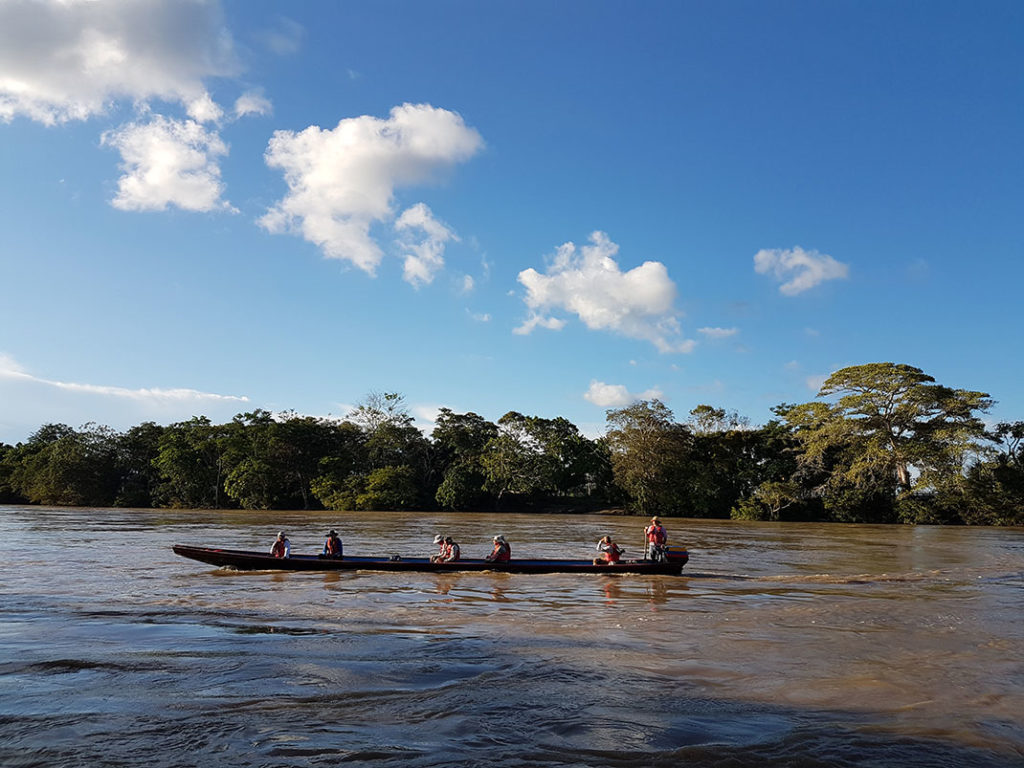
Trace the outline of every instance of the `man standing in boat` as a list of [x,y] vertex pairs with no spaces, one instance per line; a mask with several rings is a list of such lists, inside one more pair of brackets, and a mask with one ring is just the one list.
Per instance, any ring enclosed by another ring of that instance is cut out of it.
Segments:
[[494,547],[492,552],[484,558],[490,562],[509,562],[511,554],[510,547],[502,535],[498,535],[493,538]]
[[290,543],[284,531],[280,531],[277,537],[271,548],[270,554],[277,558],[288,558],[290,555]]
[[664,548],[667,542],[667,533],[664,527],[662,526],[659,518],[656,516],[651,518],[650,524],[645,530],[645,536],[648,547],[648,555],[649,559],[659,562],[665,559]]
[[328,534],[323,547],[322,556],[339,559],[343,556],[343,543],[336,530],[332,529]]

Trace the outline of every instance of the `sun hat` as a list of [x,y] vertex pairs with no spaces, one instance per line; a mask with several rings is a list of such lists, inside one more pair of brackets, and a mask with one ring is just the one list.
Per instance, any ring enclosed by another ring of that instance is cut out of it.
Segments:
[[438,534],[434,536],[433,542],[434,544],[438,544],[444,541],[444,537],[442,535]]
[[497,535],[492,538],[496,542],[506,543],[504,537],[501,535]]

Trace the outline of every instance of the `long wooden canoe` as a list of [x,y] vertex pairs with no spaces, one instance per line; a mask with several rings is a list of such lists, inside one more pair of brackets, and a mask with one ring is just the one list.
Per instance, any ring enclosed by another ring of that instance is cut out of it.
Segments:
[[494,563],[479,559],[466,559],[448,563],[434,563],[423,557],[370,557],[348,556],[333,558],[316,555],[293,555],[287,558],[276,558],[269,554],[251,551],[178,545],[171,547],[177,555],[219,567],[247,570],[329,571],[340,570],[360,570],[406,572],[436,572],[489,571],[513,573],[552,573],[655,574],[678,575],[688,560],[688,553],[681,547],[670,547],[668,557],[663,563],[647,559],[623,560],[618,563],[594,565],[590,560],[516,559],[506,563]]

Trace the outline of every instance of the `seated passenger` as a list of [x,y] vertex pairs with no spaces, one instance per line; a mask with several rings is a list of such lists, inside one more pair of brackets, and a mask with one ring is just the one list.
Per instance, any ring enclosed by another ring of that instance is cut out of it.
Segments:
[[343,555],[343,543],[336,531],[332,529],[328,534],[323,547],[322,556],[340,559]]
[[271,548],[270,554],[275,557],[280,558],[288,558],[290,555],[290,543],[284,531],[280,531],[277,537]]
[[445,537],[440,534],[434,536],[433,543],[439,546],[439,550],[437,554],[433,555],[429,558],[431,562],[442,562],[446,556],[447,552],[447,547]]
[[593,560],[594,564],[597,565],[608,563],[609,564],[619,562],[621,555],[625,550],[615,543],[609,535],[605,535],[598,541],[597,548],[603,555]]
[[502,535],[498,535],[493,538],[494,548],[490,554],[485,557],[485,560],[491,562],[509,562],[511,554],[510,547]]
[[441,558],[440,562],[457,562],[460,558],[460,546],[455,542],[451,536],[445,538],[446,551],[445,555]]

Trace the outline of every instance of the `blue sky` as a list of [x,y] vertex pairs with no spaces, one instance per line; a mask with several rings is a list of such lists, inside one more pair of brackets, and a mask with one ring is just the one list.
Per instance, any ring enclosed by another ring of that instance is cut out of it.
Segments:
[[682,419],[704,402],[765,423],[776,403],[811,401],[823,377],[844,366],[889,360],[918,366],[947,386],[986,390],[998,403],[989,420],[1024,420],[1019,324],[1024,212],[1024,6],[1016,2],[306,2],[57,2],[5,0],[0,15],[0,441],[18,442],[46,422],[107,424],[120,429],[149,420],[168,423],[204,413],[216,422],[255,408],[342,417],[370,392],[401,392],[424,429],[440,405],[496,420],[507,411],[569,419],[591,436],[603,433],[605,410],[656,395]]

